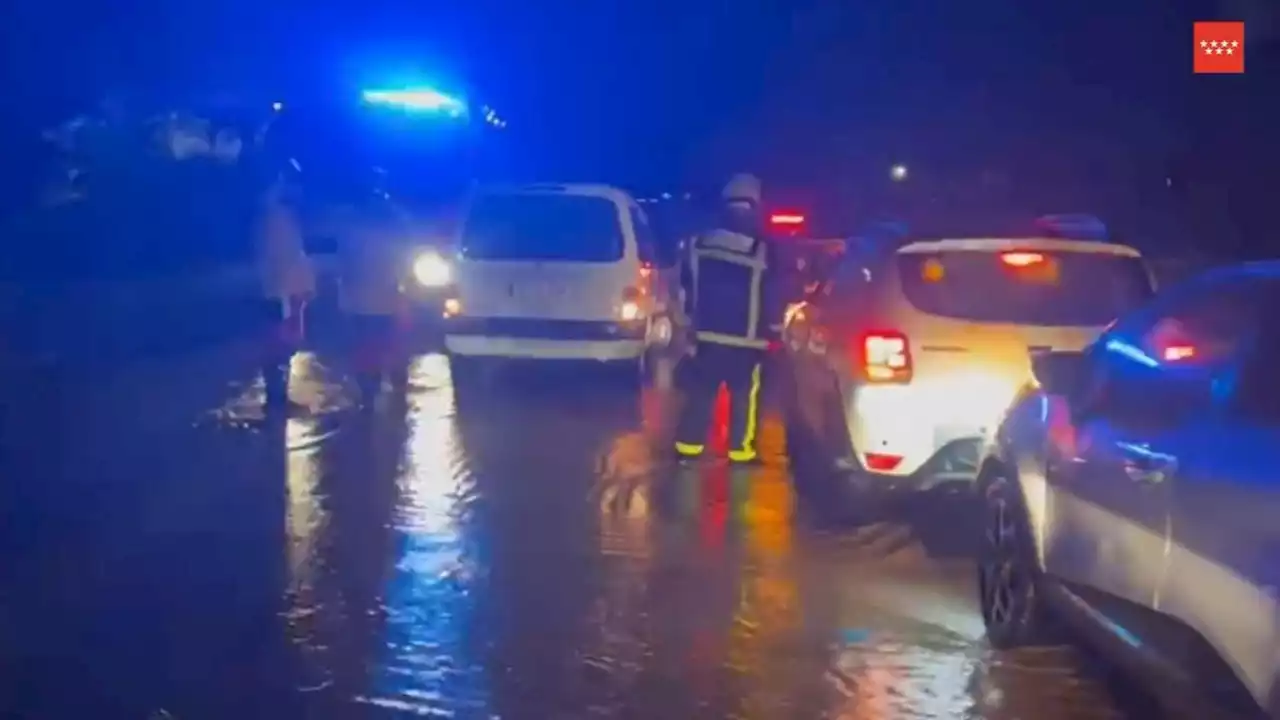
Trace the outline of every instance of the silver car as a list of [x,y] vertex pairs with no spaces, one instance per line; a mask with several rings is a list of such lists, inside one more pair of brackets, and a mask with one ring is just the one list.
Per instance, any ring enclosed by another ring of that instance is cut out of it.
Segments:
[[976,488],[986,509],[979,575],[982,612],[991,644],[1003,648],[1052,643],[1067,626],[1149,679],[1162,679],[1160,696],[1205,708],[1192,717],[1280,717],[1280,469],[1280,324],[1267,315],[1280,307],[1280,262],[1220,269],[1178,285],[1118,320],[1083,352],[1049,352],[1033,359],[1036,383],[1022,391],[984,450]]

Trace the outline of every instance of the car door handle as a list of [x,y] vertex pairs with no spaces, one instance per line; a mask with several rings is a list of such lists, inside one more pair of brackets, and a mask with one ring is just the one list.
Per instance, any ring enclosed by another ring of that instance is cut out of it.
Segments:
[[1170,478],[1176,471],[1178,463],[1177,458],[1166,454],[1153,452],[1142,446],[1130,446],[1122,445],[1121,448],[1124,455],[1123,466],[1126,476],[1133,481],[1145,484],[1160,484]]
[[1167,467],[1152,466],[1146,463],[1126,462],[1124,468],[1126,476],[1132,481],[1148,485],[1154,485],[1162,483],[1168,478],[1171,473]]

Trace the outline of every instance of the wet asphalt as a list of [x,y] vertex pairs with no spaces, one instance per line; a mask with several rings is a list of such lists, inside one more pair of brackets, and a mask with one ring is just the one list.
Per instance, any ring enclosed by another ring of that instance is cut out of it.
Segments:
[[295,358],[293,396],[306,409],[280,421],[263,417],[251,363],[234,347],[69,381],[26,380],[6,405],[0,485],[0,718],[530,718],[1035,719],[1152,717],[1149,706],[1138,709],[1084,656],[1068,648],[1002,655],[985,646],[970,560],[975,510],[956,497],[919,498],[909,512],[851,527],[818,522],[791,490],[776,411],[767,412],[761,435],[765,467],[740,471],[716,464],[676,471],[663,462],[676,400],[669,390],[649,386],[638,396],[614,378],[581,372],[509,374],[488,387],[454,387],[445,356],[427,353],[414,359],[408,391],[384,395],[371,413],[358,412],[340,363],[309,353]]

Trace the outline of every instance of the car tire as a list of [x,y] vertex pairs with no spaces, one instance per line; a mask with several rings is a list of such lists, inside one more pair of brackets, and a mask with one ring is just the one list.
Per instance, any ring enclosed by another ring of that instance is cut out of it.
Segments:
[[1058,638],[1057,628],[1048,609],[1043,591],[1043,582],[1024,501],[1017,487],[1002,470],[996,469],[978,484],[981,494],[983,518],[978,561],[978,586],[981,611],[989,643],[998,649],[1056,645]]
[[851,522],[862,508],[857,498],[849,475],[836,466],[836,455],[827,439],[821,438],[802,418],[798,404],[798,395],[792,374],[783,372],[786,381],[781,384],[786,450],[790,465],[792,480],[797,496],[824,520],[839,523]]

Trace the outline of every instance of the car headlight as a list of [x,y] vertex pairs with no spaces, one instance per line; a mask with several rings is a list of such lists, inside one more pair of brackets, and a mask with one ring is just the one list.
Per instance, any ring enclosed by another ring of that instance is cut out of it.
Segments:
[[416,257],[412,269],[415,280],[424,287],[435,288],[446,286],[452,281],[452,268],[448,261],[435,251],[426,251]]

